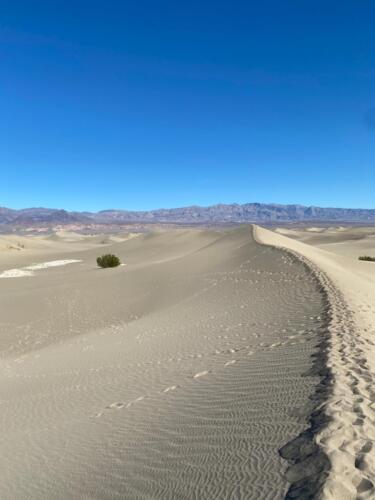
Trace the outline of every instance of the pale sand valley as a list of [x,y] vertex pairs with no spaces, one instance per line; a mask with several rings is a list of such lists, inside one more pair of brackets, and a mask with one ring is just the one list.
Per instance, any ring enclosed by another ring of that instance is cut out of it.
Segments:
[[[358,261],[359,254],[375,255],[375,229],[362,227],[264,228],[248,225],[232,228],[158,228],[142,233],[87,235],[64,231],[37,235],[0,235],[0,451],[0,499],[266,499],[299,498],[356,499],[374,498],[375,464],[375,388],[375,263]],[[104,253],[116,253],[124,264],[114,269],[98,269],[95,257]]]

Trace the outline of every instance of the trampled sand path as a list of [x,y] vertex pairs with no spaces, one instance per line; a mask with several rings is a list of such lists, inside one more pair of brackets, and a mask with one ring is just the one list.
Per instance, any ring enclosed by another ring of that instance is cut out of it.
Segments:
[[[295,487],[308,486],[311,482],[308,476],[321,477],[325,470],[329,474],[321,489],[321,499],[366,499],[375,497],[375,407],[375,265],[370,262],[362,262],[353,257],[333,253],[291,239],[259,227],[255,227],[255,236],[262,243],[290,250],[312,266],[326,293],[330,306],[329,339],[326,350],[328,372],[324,371],[325,383],[322,387],[323,400],[312,420],[311,438],[320,448],[329,461],[329,469],[320,459],[321,455],[309,449],[300,457],[301,463],[291,469],[294,473]],[[346,253],[350,255],[350,244],[346,244]],[[343,239],[341,234],[338,242]]]

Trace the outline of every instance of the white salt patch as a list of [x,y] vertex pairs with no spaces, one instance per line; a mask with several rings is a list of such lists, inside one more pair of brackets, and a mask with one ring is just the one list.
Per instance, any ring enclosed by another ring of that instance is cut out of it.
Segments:
[[62,266],[73,263],[82,262],[81,260],[71,259],[67,259],[65,260],[61,260],[49,261],[42,263],[35,264],[18,269],[12,269],[4,271],[0,274],[0,278],[11,278],[28,277],[36,275],[33,271],[44,269],[51,267],[55,267]]
[[15,278],[29,276],[33,276],[34,274],[33,272],[21,269],[10,269],[12,270],[7,270],[1,273],[0,274],[0,278]]
[[82,260],[71,259],[67,259],[65,260],[61,260],[49,261],[32,265],[30,266],[25,267],[24,269],[33,271],[36,270],[43,269],[51,267],[56,267],[63,266],[68,264],[82,262]]

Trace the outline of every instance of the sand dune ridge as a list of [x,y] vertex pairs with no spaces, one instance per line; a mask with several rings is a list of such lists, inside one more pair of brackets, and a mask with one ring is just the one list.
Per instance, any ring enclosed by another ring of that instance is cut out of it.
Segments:
[[[327,475],[320,493],[321,498],[333,500],[338,498],[351,499],[365,499],[374,497],[375,460],[372,451],[375,438],[375,412],[373,406],[375,398],[374,382],[375,382],[374,334],[375,298],[375,270],[368,265],[362,266],[360,262],[316,248],[256,226],[254,230],[255,236],[261,243],[271,245],[291,251],[309,262],[325,290],[330,304],[329,341],[327,346],[328,388],[325,393],[325,399],[317,409],[318,422],[311,439],[323,450],[329,460],[329,468],[319,471]],[[296,480],[308,481],[309,477],[301,478]],[[313,464],[317,457],[312,457]],[[306,460],[312,458],[307,454]]]

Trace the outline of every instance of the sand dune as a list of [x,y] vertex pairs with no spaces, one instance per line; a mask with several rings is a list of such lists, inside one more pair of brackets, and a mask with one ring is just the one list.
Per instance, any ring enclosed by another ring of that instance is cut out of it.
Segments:
[[104,251],[105,247],[117,242],[124,242],[139,235],[136,233],[132,233],[117,235],[84,235],[72,232],[64,231],[59,231],[51,234],[27,236],[11,234],[12,235],[0,235],[0,272],[6,270],[9,264],[22,267],[30,264],[35,260],[53,260],[48,256],[61,256],[62,260],[67,254],[86,250],[95,249],[100,252],[100,248]]
[[[370,262],[361,262],[351,256],[358,250],[357,241],[368,240],[372,241],[374,230],[362,228],[335,231],[331,229],[328,234],[306,239],[300,232],[279,234],[257,227],[256,237],[263,243],[288,249],[307,259],[315,266],[315,271],[327,293],[330,304],[331,317],[329,326],[330,340],[327,350],[329,374],[326,390],[327,401],[317,410],[318,421],[315,420],[314,439],[329,458],[330,470],[323,489],[323,498],[332,499],[342,498],[349,499],[374,498],[375,461],[373,447],[375,436],[375,414],[373,406],[375,398],[374,384],[375,380],[375,264]],[[288,238],[285,234],[310,242],[308,244]],[[307,455],[306,460],[311,462],[315,460]],[[307,464],[304,470],[312,472]],[[329,238],[329,244],[324,240],[325,236]],[[330,253],[327,248],[335,250]]]
[[[105,247],[119,255],[126,266],[101,271],[94,265],[100,246],[82,249],[72,240],[69,253],[60,250],[47,260],[78,259],[74,265],[46,268],[29,278],[0,280],[1,427],[0,448],[0,495],[1,499],[132,498],[188,499],[195,498],[216,498],[282,499],[293,480],[278,450],[307,428],[319,378],[318,374],[301,377],[312,365],[317,343],[325,336],[326,302],[313,272],[287,252],[257,244],[252,238],[249,226],[234,230],[170,230],[143,235]],[[35,253],[25,266],[46,261],[45,252]],[[18,263],[7,258],[6,266]]]
[[344,227],[339,226],[335,227],[309,228],[299,229],[277,228],[276,232],[297,240],[326,250],[338,254],[357,259],[360,255],[369,254],[375,256],[375,227]]

